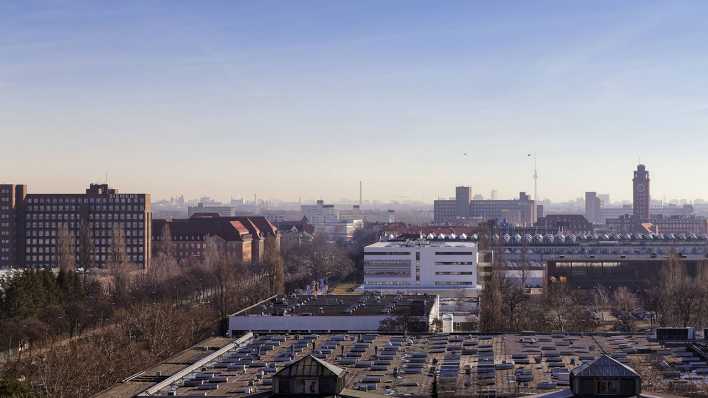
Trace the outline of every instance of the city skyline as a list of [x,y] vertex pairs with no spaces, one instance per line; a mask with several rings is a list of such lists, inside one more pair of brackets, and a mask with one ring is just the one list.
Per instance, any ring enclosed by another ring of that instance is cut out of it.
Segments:
[[[108,181],[122,191],[151,192],[155,198],[203,194],[223,198],[234,194],[295,200],[299,197],[357,198],[360,179],[367,199],[430,201],[455,194],[449,187],[468,185],[485,195],[497,188],[499,198],[513,198],[521,191],[533,193],[533,165],[527,153],[538,155],[540,197],[556,201],[581,197],[584,191],[610,192],[615,199],[631,199],[632,193],[626,179],[640,158],[652,171],[654,197],[708,198],[708,189],[692,182],[692,175],[708,172],[702,156],[708,148],[703,129],[708,121],[705,73],[708,57],[699,50],[708,34],[701,17],[708,3],[653,3],[640,8],[627,4],[583,5],[552,2],[506,6],[460,2],[430,7],[399,2],[378,2],[285,4],[217,2],[210,5],[127,2],[110,5],[82,2],[37,5],[0,4],[0,116],[6,153],[0,160],[6,181],[29,184],[35,192],[54,192],[64,186],[78,192],[88,183]],[[258,169],[258,173],[243,173],[246,164]]]
[[[343,196],[326,199],[322,197],[304,197],[300,196],[296,198],[262,197],[256,193],[251,195],[229,194],[225,197],[218,197],[203,193],[190,197],[181,192],[169,196],[165,197],[154,197],[152,202],[161,202],[175,200],[181,198],[186,202],[201,202],[205,200],[225,204],[235,200],[246,203],[263,202],[286,203],[314,203],[322,200],[333,203],[349,203],[358,204],[363,197],[358,198]],[[652,194],[651,199],[651,204],[661,204],[666,205],[679,203],[683,204],[696,202],[705,203],[705,199],[700,197],[694,198],[685,198],[669,196],[660,196]],[[494,196],[498,199],[513,199],[514,196],[507,197],[499,196],[499,189],[492,189],[487,192],[476,191],[471,185],[456,185],[457,189],[464,187],[470,189],[469,196],[470,200],[482,199],[489,200]],[[615,193],[604,191],[585,191],[581,194],[595,193],[599,196],[607,196],[612,200],[608,203],[603,202],[602,207],[631,204],[633,198],[618,198]],[[407,203],[427,203],[427,200],[417,200],[413,198],[392,198],[366,198],[362,203]],[[569,204],[583,201],[583,194],[575,197],[559,199],[555,198],[543,197],[539,203],[548,202],[558,204]],[[455,199],[455,190],[448,196],[441,195],[433,199]],[[67,193],[75,193],[75,191],[68,191],[65,186],[56,192]],[[44,191],[38,188],[37,193],[57,193],[53,191]],[[105,184],[109,182],[105,179],[98,182],[90,182],[98,184]],[[525,191],[517,191],[526,193],[532,197],[532,193]],[[113,189],[119,187],[109,184]],[[636,165],[646,167],[643,163]]]

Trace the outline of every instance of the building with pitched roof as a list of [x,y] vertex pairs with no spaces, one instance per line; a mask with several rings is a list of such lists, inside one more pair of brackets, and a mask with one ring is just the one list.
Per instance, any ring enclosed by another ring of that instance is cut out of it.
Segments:
[[603,355],[593,361],[587,362],[571,371],[569,376],[571,389],[575,397],[587,398],[594,397],[632,397],[640,395],[641,391],[641,379],[639,374],[633,369],[619,361],[607,355]]
[[[201,257],[206,246],[206,239],[211,236],[216,237],[225,253],[234,256],[242,263],[255,265],[262,263],[266,252],[266,239],[273,239],[275,251],[280,251],[280,235],[277,228],[264,217],[260,216],[236,217],[222,217],[215,213],[195,213],[192,217],[185,219],[177,219],[169,220],[159,219],[153,221],[153,230],[154,252],[159,252],[166,245],[165,241],[174,243],[178,260],[183,260],[194,257]],[[166,236],[163,232],[167,228],[172,236]]]
[[273,393],[278,396],[306,395],[311,396],[332,396],[341,393],[345,386],[345,381],[346,373],[344,369],[329,363],[312,355],[308,355],[279,370],[273,377]]
[[253,238],[247,227],[241,221],[215,216],[199,214],[187,219],[165,220],[161,219],[153,220],[152,235],[154,255],[162,251],[171,251],[178,261],[198,260],[203,258],[210,237],[214,239],[220,253],[228,255],[242,263],[248,264],[252,263],[252,244]]

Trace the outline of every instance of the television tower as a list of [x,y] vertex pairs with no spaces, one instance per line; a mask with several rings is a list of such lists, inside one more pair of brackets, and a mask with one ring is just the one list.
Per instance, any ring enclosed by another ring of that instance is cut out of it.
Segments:
[[363,202],[363,183],[360,179],[359,186],[359,206],[361,209]]
[[532,154],[528,154],[529,157],[533,157],[534,165],[533,177],[534,183],[534,193],[533,200],[537,202],[538,202],[538,187],[537,182],[538,178],[537,167],[537,161],[536,154],[534,153]]

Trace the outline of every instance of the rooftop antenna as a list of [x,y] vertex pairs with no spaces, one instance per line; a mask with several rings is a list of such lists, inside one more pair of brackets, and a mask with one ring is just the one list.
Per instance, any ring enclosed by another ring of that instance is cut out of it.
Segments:
[[360,179],[359,184],[359,206],[361,209],[363,202],[363,183]]

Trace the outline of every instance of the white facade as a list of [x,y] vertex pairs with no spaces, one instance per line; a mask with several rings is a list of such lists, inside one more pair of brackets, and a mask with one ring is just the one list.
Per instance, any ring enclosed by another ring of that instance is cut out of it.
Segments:
[[308,221],[314,228],[316,234],[324,234],[335,240],[351,240],[354,232],[363,227],[363,222],[360,218],[356,219],[352,218],[350,214],[343,214],[332,205],[325,204],[319,199],[315,205],[302,205],[301,207],[304,215]]
[[216,213],[223,217],[234,217],[236,214],[236,208],[231,206],[215,206],[205,205],[200,203],[196,206],[188,206],[188,217],[192,217],[194,214],[203,213]]
[[476,295],[478,287],[477,269],[478,257],[477,244],[472,242],[438,241],[419,240],[400,242],[378,242],[364,248],[364,281],[363,290],[371,290],[384,292],[419,293],[439,294],[443,296],[469,296]]
[[334,205],[329,205],[320,200],[319,199],[315,205],[302,205],[301,208],[304,215],[312,225],[321,224],[335,223],[339,222],[339,214]]

